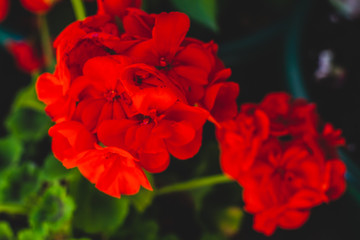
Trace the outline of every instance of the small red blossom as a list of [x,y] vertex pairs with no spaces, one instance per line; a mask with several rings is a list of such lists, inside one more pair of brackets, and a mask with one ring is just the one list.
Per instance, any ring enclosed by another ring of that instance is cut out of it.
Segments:
[[6,18],[8,14],[10,6],[10,1],[8,0],[0,0],[0,22],[4,21]]
[[267,235],[273,234],[277,227],[288,229],[293,229],[302,226],[309,217],[311,208],[325,202],[339,198],[344,193],[346,186],[344,176],[346,167],[337,154],[336,147],[345,145],[345,141],[341,136],[341,130],[335,130],[331,124],[321,122],[316,111],[315,105],[302,99],[293,99],[287,93],[273,93],[266,96],[260,104],[245,104],[241,106],[241,110],[233,120],[223,121],[217,127],[217,138],[219,142],[221,152],[220,161],[224,173],[237,180],[244,190],[243,197],[245,204],[245,210],[254,215],[254,229]]
[[126,13],[127,8],[140,8],[142,3],[142,0],[97,0],[98,6],[98,14],[105,14],[105,13],[110,15],[120,17],[118,18],[123,18]]
[[11,53],[14,58],[15,61],[18,68],[27,73],[31,73],[38,70],[42,67],[43,63],[42,59],[36,53],[34,48],[29,42],[25,41],[17,41],[11,40],[7,42],[6,43],[6,47],[10,53]]
[[20,0],[21,3],[25,9],[36,14],[41,14],[45,13],[50,10],[50,9],[58,0]]

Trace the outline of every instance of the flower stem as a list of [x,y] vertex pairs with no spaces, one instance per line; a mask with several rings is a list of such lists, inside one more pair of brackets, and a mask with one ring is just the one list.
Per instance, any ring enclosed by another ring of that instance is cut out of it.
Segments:
[[21,215],[25,215],[27,213],[27,209],[24,207],[20,205],[12,204],[7,204],[1,203],[0,206],[0,213],[6,213],[12,215],[20,214]]
[[155,192],[158,195],[168,194],[169,193],[182,191],[189,190],[206,186],[212,186],[218,184],[230,182],[233,182],[233,180],[226,176],[222,174],[221,175],[217,175],[200,178],[181,183],[179,183],[168,186],[161,188]]
[[84,4],[82,0],[71,0],[71,1],[75,15],[76,19],[78,20],[82,20],[86,18],[86,12]]
[[41,14],[42,15],[38,15],[38,22],[40,31],[40,35],[45,64],[47,71],[52,72],[53,69],[55,64],[54,55],[52,45],[52,41],[50,36],[49,29],[46,17],[45,15]]

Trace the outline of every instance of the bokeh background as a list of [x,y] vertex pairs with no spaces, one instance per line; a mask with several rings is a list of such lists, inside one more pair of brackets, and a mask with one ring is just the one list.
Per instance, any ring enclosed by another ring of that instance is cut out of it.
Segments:
[[[155,196],[145,191],[134,197],[125,197],[120,200],[113,199],[100,193],[74,170],[66,170],[52,157],[47,130],[51,123],[44,113],[26,103],[34,101],[33,87],[36,74],[31,75],[20,70],[11,54],[4,46],[0,46],[1,111],[0,118],[0,239],[126,239],[153,240],[232,239],[236,240],[289,239],[329,240],[334,239],[359,239],[360,205],[360,175],[358,170],[360,162],[360,0],[181,0],[143,0],[143,9],[150,13],[159,13],[165,11],[182,11],[189,14],[192,22],[188,36],[205,41],[213,40],[219,44],[219,54],[226,66],[231,68],[233,73],[230,80],[240,84],[239,104],[246,102],[258,102],[268,93],[275,91],[289,91],[297,97],[306,97],[317,104],[318,110],[324,120],[343,130],[343,134],[347,141],[347,147],[342,150],[343,160],[347,162],[349,186],[343,197],[336,201],[314,208],[308,222],[300,229],[290,231],[278,229],[272,237],[266,237],[252,229],[252,216],[242,211],[241,188],[235,183],[229,183],[187,191]],[[171,184],[221,173],[218,158],[218,151],[212,124],[206,124],[204,132],[204,142],[199,154],[192,159],[185,161],[172,160],[167,171],[152,176],[153,185],[160,188]],[[11,0],[11,7],[8,18],[0,25],[0,29],[17,37],[22,37],[32,42],[41,55],[41,46],[37,16],[25,10],[17,0]],[[51,37],[55,38],[60,31],[75,19],[70,0],[61,0],[46,15]],[[96,13],[95,1],[84,1],[88,16]]]

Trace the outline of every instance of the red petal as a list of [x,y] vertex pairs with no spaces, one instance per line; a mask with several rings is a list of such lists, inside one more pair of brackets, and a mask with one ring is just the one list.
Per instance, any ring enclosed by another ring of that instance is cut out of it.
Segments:
[[164,171],[168,166],[170,161],[169,154],[166,150],[161,152],[155,153],[145,153],[141,152],[139,155],[140,155],[140,165],[146,170],[152,173],[158,173]]
[[161,13],[156,16],[155,23],[152,34],[155,44],[155,48],[158,53],[160,57],[165,57],[169,62],[174,57],[181,43],[184,39],[189,29],[190,25],[190,21],[187,15],[183,13],[177,12],[173,12],[169,13]]
[[174,145],[170,143],[167,142],[168,151],[175,157],[182,160],[188,159],[196,155],[198,152],[201,146],[202,142],[202,129],[199,129],[196,133],[196,134],[192,141],[184,145]]

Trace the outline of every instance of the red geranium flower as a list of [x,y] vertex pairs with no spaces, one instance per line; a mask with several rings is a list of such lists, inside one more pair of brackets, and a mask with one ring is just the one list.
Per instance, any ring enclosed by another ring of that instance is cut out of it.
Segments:
[[104,13],[122,18],[123,18],[126,12],[127,8],[140,8],[142,3],[142,0],[97,0],[98,6],[98,14],[104,14]]
[[38,14],[42,14],[47,12],[58,0],[20,0],[20,1],[24,8],[31,12]]
[[17,41],[11,40],[6,42],[6,47],[10,53],[11,53],[15,60],[16,64],[18,68],[27,73],[31,73],[38,70],[42,67],[43,63],[42,59],[37,55],[35,51],[33,46],[29,43],[25,41]]
[[[344,192],[344,188],[340,188],[336,185],[344,185],[345,164],[340,160],[334,160],[328,161],[312,154],[307,145],[303,144],[295,144],[292,146],[281,148],[279,143],[269,143],[270,147],[264,147],[267,151],[261,153],[252,167],[242,180],[242,185],[244,189],[243,196],[246,211],[254,214],[254,229],[270,236],[275,230],[277,226],[286,229],[293,229],[302,226],[308,218],[310,213],[310,209],[324,202],[335,199],[334,196],[338,197]],[[277,141],[274,137],[272,141]]]
[[[71,24],[59,35],[54,43],[57,55],[57,63],[55,72],[42,74],[37,81],[36,88],[39,99],[46,104],[46,111],[57,124],[48,132],[53,139],[53,150],[56,157],[67,167],[78,167],[85,177],[96,184],[99,189],[113,196],[118,196],[122,193],[131,194],[137,192],[140,185],[150,188],[141,168],[154,173],[164,171],[169,164],[170,154],[179,159],[187,159],[193,157],[200,149],[202,137],[202,128],[210,113],[214,122],[226,120],[235,116],[237,106],[234,102],[239,90],[237,84],[225,82],[231,73],[217,57],[217,45],[212,42],[206,43],[185,37],[189,27],[189,18],[184,14],[175,12],[150,15],[136,8],[128,8],[124,17],[124,29],[120,31],[113,17],[106,14],[99,14]],[[222,109],[221,104],[228,104],[228,108]],[[133,177],[133,183],[124,183]],[[126,179],[120,184],[120,179]]]
[[62,162],[65,167],[69,168],[78,167],[79,171],[91,182],[94,183],[96,188],[109,195],[120,198],[121,194],[134,194],[138,192],[141,186],[149,190],[152,190],[146,176],[135,158],[125,150],[113,147],[103,148],[96,144],[97,140],[81,123],[73,121],[62,122],[49,129],[49,134],[53,139],[52,144],[52,148],[55,156]]
[[273,93],[266,96],[260,104],[244,104],[236,118],[232,120],[221,122],[217,126],[217,137],[219,141],[221,153],[220,160],[224,173],[237,180],[244,190],[243,195],[246,211],[254,214],[254,229],[270,236],[277,227],[288,229],[297,228],[304,224],[309,216],[311,208],[328,201],[336,199],[344,193],[346,185],[344,177],[346,168],[336,152],[336,147],[344,145],[345,141],[341,136],[341,131],[333,128],[331,124],[324,124],[320,121],[314,104],[309,103],[302,99],[293,100],[287,93]]

